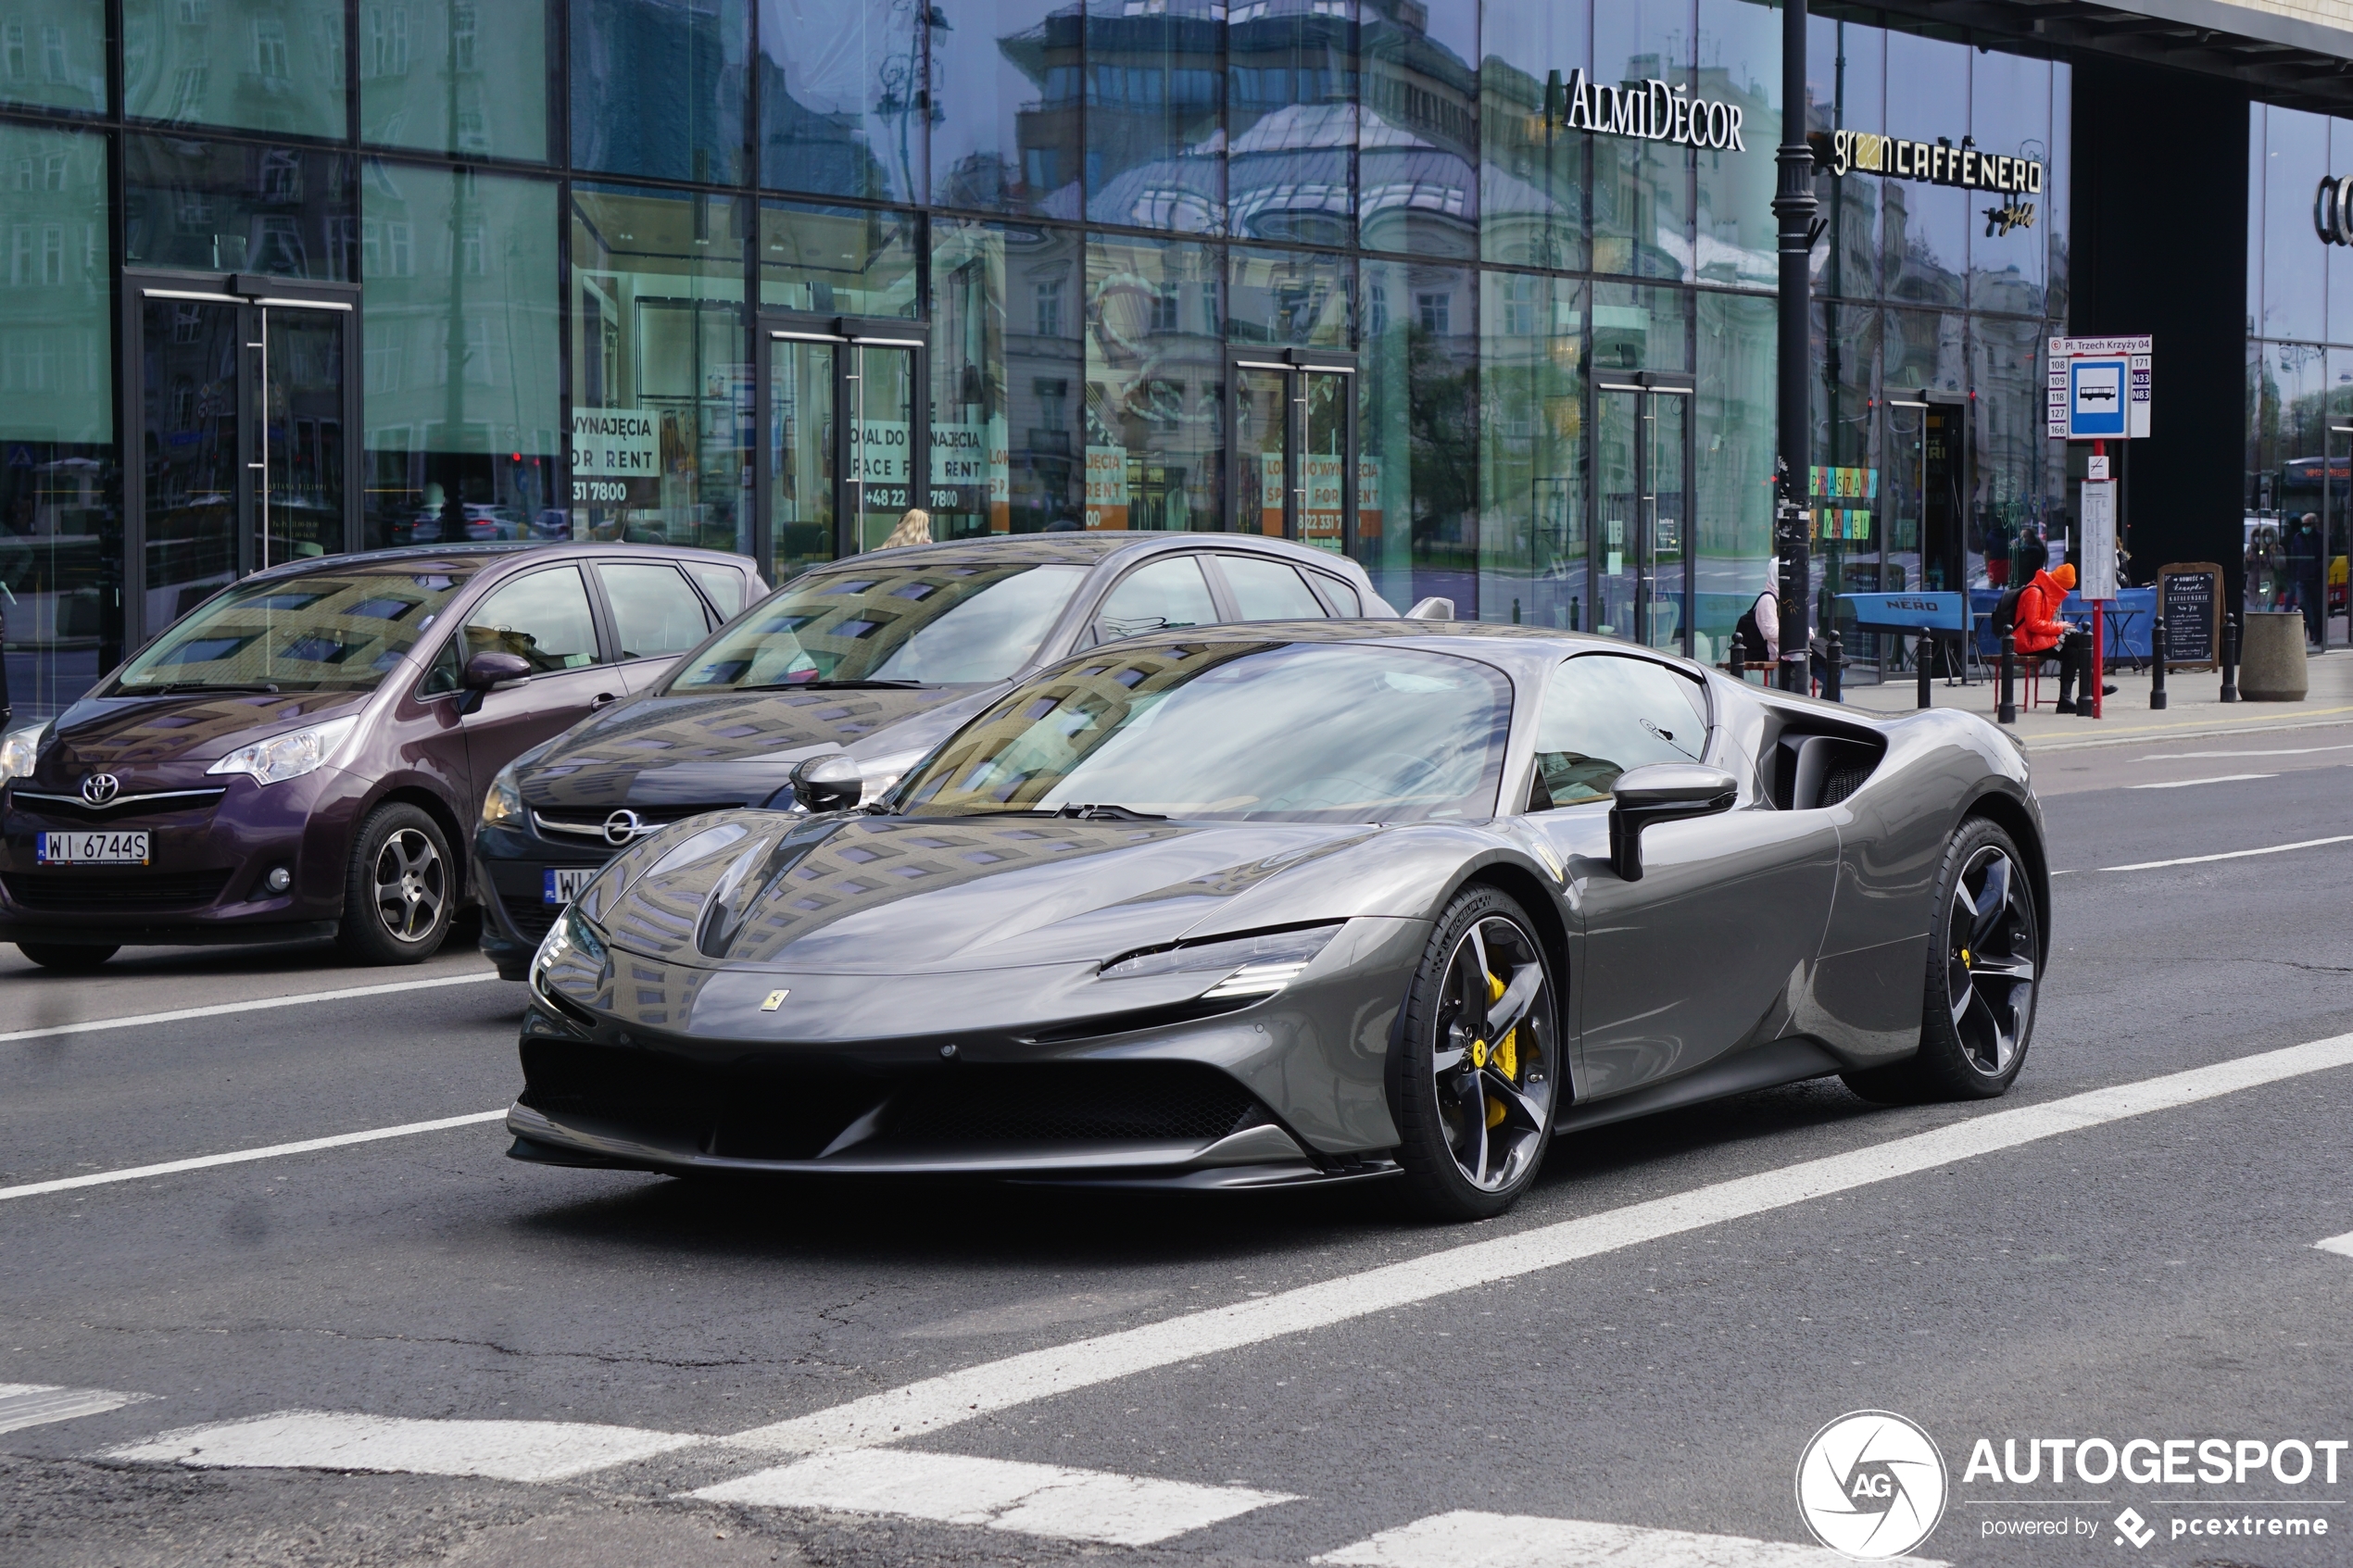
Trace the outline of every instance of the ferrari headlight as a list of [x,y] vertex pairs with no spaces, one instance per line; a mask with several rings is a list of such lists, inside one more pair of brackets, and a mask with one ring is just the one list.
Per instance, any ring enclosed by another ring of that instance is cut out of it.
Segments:
[[1303,971],[1341,929],[1341,922],[1314,927],[1213,939],[1129,955],[1105,965],[1100,972],[1102,979],[1127,979],[1176,973],[1218,973],[1217,982],[1202,994],[1208,998],[1227,998],[1265,996],[1280,991]]
[[348,715],[299,730],[289,732],[237,748],[207,768],[208,775],[247,774],[263,785],[286,781],[308,774],[327,763],[358,723],[358,715]]
[[30,776],[33,771],[41,744],[52,726],[45,722],[17,730],[0,739],[0,783],[18,777]]
[[529,983],[534,994],[554,1004],[558,1001],[547,989],[547,974],[555,965],[576,955],[589,965],[600,970],[606,958],[606,946],[593,923],[579,913],[576,906],[567,906],[553,923],[535,953],[529,970]]
[[492,826],[522,820],[523,809],[516,779],[517,764],[510,762],[495,775],[484,797],[480,820],[482,826]]

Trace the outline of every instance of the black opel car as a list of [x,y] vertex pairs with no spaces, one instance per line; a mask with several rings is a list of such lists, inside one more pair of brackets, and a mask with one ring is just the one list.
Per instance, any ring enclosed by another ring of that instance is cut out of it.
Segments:
[[828,787],[872,797],[1027,672],[1104,642],[1153,631],[1221,622],[1396,616],[1354,561],[1307,546],[1247,534],[1073,533],[993,536],[870,553],[804,572],[681,659],[662,681],[518,758],[488,784],[473,849],[484,948],[507,978],[519,980],[557,915],[616,852],[672,822],[708,811],[746,806],[795,807],[792,769],[812,759],[847,752],[858,772]]

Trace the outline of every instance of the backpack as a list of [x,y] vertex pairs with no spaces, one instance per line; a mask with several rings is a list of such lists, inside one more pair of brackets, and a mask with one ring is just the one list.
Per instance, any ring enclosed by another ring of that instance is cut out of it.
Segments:
[[1991,616],[1991,631],[1995,638],[2014,633],[2020,599],[2027,584],[2019,584],[2010,587],[2003,594]]

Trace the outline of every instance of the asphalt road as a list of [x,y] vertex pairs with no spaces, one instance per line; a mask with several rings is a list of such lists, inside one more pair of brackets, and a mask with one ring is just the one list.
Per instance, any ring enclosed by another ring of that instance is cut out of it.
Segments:
[[[2353,1561],[2353,1450],[2320,1450],[2309,1479],[2196,1480],[2196,1444],[2353,1440],[2353,1361],[2343,1329],[2353,1261],[2314,1245],[2353,1231],[2346,1169],[2353,1051],[2264,1055],[2353,1033],[2353,945],[2343,934],[2353,841],[2236,853],[2352,834],[2353,727],[2038,757],[2057,865],[2056,946],[2029,1065],[2011,1097],[1985,1107],[1873,1108],[1829,1080],[1581,1135],[1558,1145],[1536,1191],[1504,1222],[1446,1229],[1399,1221],[1377,1188],[1222,1201],[1000,1188],[731,1187],[514,1165],[494,1121],[55,1191],[27,1185],[500,1110],[513,1092],[518,992],[456,953],[420,972],[346,972],[322,954],[133,953],[94,980],[0,966],[0,1035],[167,1010],[175,1021],[0,1039],[0,1560],[14,1564],[1137,1562],[1609,1563],[1793,1568],[1806,1537],[1792,1479],[1808,1437],[1845,1411],[1898,1411],[1933,1436],[1950,1476],[1949,1501],[1920,1555],[1955,1563],[2321,1564]],[[2192,1440],[2173,1482],[1964,1476],[1979,1438],[2022,1467],[2034,1439]],[[422,981],[434,985],[268,1007],[251,1001]],[[2254,1061],[2271,1081],[2236,1087],[2196,1070]],[[2152,1080],[2166,1087],[2132,1102],[2072,1098]],[[2269,1534],[2271,1519],[2329,1522],[2328,1536]]]

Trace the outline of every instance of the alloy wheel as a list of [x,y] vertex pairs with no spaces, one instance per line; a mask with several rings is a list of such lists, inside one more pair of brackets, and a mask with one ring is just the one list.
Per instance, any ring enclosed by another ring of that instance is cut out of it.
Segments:
[[1543,965],[1530,935],[1511,920],[1491,914],[1476,922],[1461,938],[1447,963],[1432,1065],[1437,1104],[1453,1161],[1466,1180],[1484,1191],[1509,1188],[1523,1176],[1541,1148],[1555,1092],[1552,1012]]
[[1979,847],[1956,883],[1948,924],[1947,999],[1956,1034],[1970,1067],[1988,1077],[1999,1077],[2016,1059],[2032,1010],[2037,948],[2034,915],[2024,877],[2008,853],[1995,845]]
[[376,909],[385,928],[396,940],[414,943],[422,939],[434,930],[447,897],[446,862],[429,837],[417,828],[403,828],[389,835],[377,855],[374,872]]

